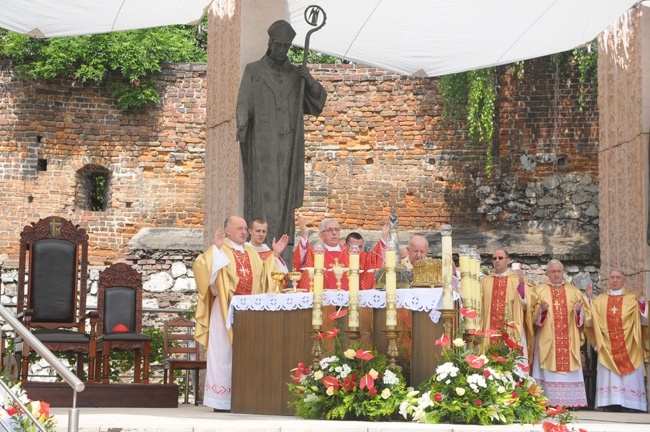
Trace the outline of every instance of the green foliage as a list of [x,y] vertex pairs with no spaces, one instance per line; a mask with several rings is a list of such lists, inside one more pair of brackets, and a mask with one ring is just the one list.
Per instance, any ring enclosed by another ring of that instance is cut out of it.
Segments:
[[489,177],[492,167],[492,154],[489,150],[494,135],[496,110],[495,106],[497,95],[496,68],[488,68],[443,76],[440,80],[440,93],[444,101],[444,114],[447,119],[454,121],[458,121],[464,116],[467,123],[469,143],[474,146],[485,143],[488,147],[485,171]]
[[[585,47],[573,50],[572,54],[579,71],[578,78],[580,86],[578,100],[579,110],[582,112],[584,108],[593,96],[591,95],[597,95],[598,71],[598,57],[597,42],[593,41]],[[593,90],[589,92],[590,86],[593,86]]]
[[207,56],[202,40],[195,39],[194,27],[182,26],[170,26],[113,33],[48,39],[32,39],[26,36],[0,29],[0,57],[12,59],[15,63],[17,71],[24,77],[30,79],[45,79],[66,78],[76,82],[108,82],[111,94],[123,109],[140,108],[148,104],[159,102],[156,73],[160,72],[162,62],[206,62]]
[[[126,375],[132,371],[134,366],[134,354],[128,350],[123,352],[112,352],[110,362],[110,372],[109,377],[111,381],[116,382],[120,381],[120,377]],[[164,359],[164,336],[162,330],[154,327],[148,327],[143,329],[143,333],[151,337],[151,350],[150,363],[162,363]]]
[[[307,64],[340,64],[346,62],[339,58],[323,54],[310,50],[307,57]],[[303,60],[304,52],[304,48],[293,45],[287,55],[291,63],[297,64],[301,64]]]

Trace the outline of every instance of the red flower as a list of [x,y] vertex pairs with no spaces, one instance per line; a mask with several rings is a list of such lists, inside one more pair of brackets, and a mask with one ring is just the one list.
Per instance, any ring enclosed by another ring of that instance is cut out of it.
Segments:
[[434,401],[437,402],[441,402],[444,398],[443,394],[437,393],[434,396]]
[[370,391],[371,390],[375,387],[374,378],[373,380],[372,376],[368,373],[361,378],[359,387],[362,391],[365,387],[366,388]]
[[293,376],[293,380],[296,384],[297,383],[301,380],[303,374],[309,374],[310,370],[309,367],[305,367],[304,363],[299,363],[297,368],[296,368]]
[[317,337],[318,340],[321,340],[327,335],[323,332],[318,332]]
[[566,407],[558,406],[556,407],[547,407],[547,414],[551,416],[553,416],[561,414],[567,412],[567,408]]
[[329,317],[331,320],[335,320],[343,317],[347,315],[348,312],[347,309],[344,309],[340,308],[335,312],[330,314]]
[[517,363],[517,364],[524,372],[529,373],[530,371],[530,365],[522,363]]
[[333,376],[327,376],[322,379],[323,384],[326,388],[330,388],[331,387],[335,389],[333,390],[338,390],[340,386],[340,384],[337,378]]
[[485,335],[489,337],[495,337],[499,336],[499,332],[497,330],[489,329],[485,331]]
[[471,354],[467,356],[466,355],[465,359],[472,368],[479,369],[484,366],[485,362],[485,360],[475,355]]
[[17,411],[15,407],[13,406],[6,408],[7,415],[8,413],[11,417],[12,416],[17,414]]
[[450,338],[445,334],[443,334],[440,338],[435,341],[435,345],[441,345],[442,347],[446,347],[450,346],[451,342]]
[[370,396],[375,396],[377,393],[377,389],[374,387],[370,389],[368,393],[369,393]]
[[521,350],[522,350],[523,347],[510,338],[508,334],[504,332],[503,331],[502,336],[506,344],[510,349]]
[[503,357],[496,354],[493,354],[492,356],[493,360],[499,363],[504,363],[508,360],[507,359]]
[[461,314],[465,317],[469,319],[472,319],[477,318],[478,314],[476,310],[473,310],[465,308],[461,308],[460,311]]
[[542,428],[544,432],[570,432],[570,431],[567,426],[559,424],[557,425],[551,422],[545,422],[542,424]]
[[483,332],[481,330],[477,330],[471,329],[466,331],[468,332],[467,333],[472,335],[481,336],[483,335]]
[[478,407],[482,406],[482,400],[478,399],[475,401],[475,405]]
[[370,360],[374,358],[373,354],[369,351],[365,351],[360,349],[356,351],[355,357],[362,360]]
[[512,329],[517,330],[518,330],[518,328],[515,322],[513,321],[511,321],[507,323],[507,326]]
[[511,398],[514,400],[518,399],[519,397],[518,393],[514,392],[511,393]]
[[325,337],[329,339],[331,339],[337,336],[340,331],[340,329],[339,328],[334,328],[332,331],[328,331],[326,336]]
[[483,376],[486,378],[488,378],[491,374],[492,373],[488,370],[490,369],[485,369],[483,372]]
[[356,385],[356,380],[355,376],[349,376],[342,380],[343,381],[341,386],[344,392],[348,392],[354,390],[354,389]]

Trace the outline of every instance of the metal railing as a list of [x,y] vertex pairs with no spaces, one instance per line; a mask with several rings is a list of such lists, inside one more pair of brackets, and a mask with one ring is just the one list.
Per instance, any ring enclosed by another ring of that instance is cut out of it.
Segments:
[[[68,432],[77,432],[79,425],[79,411],[76,407],[77,399],[77,393],[85,390],[85,384],[74,374],[40,341],[10,312],[2,305],[0,305],[0,315],[14,330],[35,351],[66,381],[73,391],[73,396],[72,407],[69,411],[68,424]],[[36,426],[43,431],[45,430],[36,422]]]

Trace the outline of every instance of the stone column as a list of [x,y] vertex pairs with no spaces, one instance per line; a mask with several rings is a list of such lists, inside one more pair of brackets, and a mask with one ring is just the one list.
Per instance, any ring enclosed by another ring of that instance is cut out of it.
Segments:
[[284,18],[284,0],[214,0],[209,11],[208,32],[207,102],[207,133],[205,169],[205,199],[204,242],[206,246],[212,244],[214,231],[222,225],[227,216],[235,214],[243,216],[243,176],[238,142],[236,140],[236,123],[235,114],[239,84],[246,64],[259,59],[265,54],[268,42],[267,30],[270,24],[276,20]]
[[[646,275],[650,268],[648,237],[648,196],[650,181],[648,166],[650,135],[650,7],[637,5],[604,31],[599,39],[599,54],[598,73],[599,89],[598,102],[600,114],[599,125],[599,213],[601,264],[601,277],[607,279],[610,269],[619,268],[627,275],[627,285],[631,290],[641,281],[647,288],[649,280]],[[603,288],[608,287],[605,280]]]

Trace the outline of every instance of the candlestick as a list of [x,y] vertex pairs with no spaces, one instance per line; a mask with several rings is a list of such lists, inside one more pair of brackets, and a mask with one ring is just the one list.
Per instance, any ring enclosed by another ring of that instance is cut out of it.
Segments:
[[349,304],[348,325],[349,329],[353,331],[358,330],[359,326],[359,266],[359,245],[350,245],[349,252],[349,271],[348,275],[349,289]]
[[452,284],[452,227],[449,225],[443,225],[441,230],[442,266],[442,283],[443,287],[442,304],[442,309],[453,309],[454,307],[453,301]]
[[[473,309],[473,303],[472,295],[473,285],[471,276],[472,274],[470,270],[471,261],[470,254],[470,249],[468,245],[460,245],[459,250],[459,264],[461,276],[460,284],[461,286],[461,295],[464,308]],[[465,324],[465,328],[468,330],[476,330],[475,320],[466,319]]]
[[314,246],[314,275],[313,298],[312,327],[319,329],[322,324],[323,284],[324,253],[324,247],[321,243]]
[[386,274],[385,278],[386,300],[386,324],[387,328],[393,328],[397,326],[396,305],[397,300],[396,287],[396,275],[395,271],[396,261],[396,252],[397,246],[391,239],[387,246],[385,258]]

